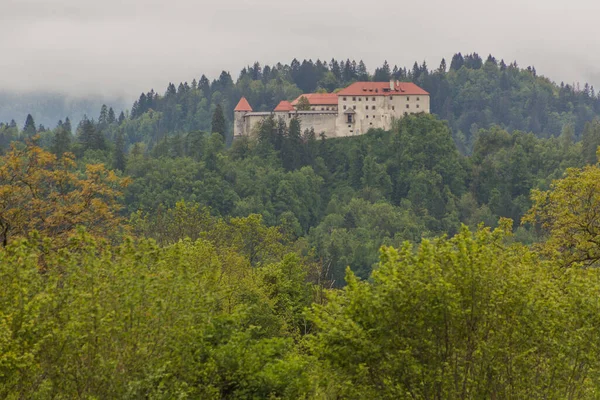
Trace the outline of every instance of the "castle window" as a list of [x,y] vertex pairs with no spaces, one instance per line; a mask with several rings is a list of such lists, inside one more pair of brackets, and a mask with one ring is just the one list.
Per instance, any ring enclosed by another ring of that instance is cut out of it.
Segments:
[[360,97],[358,97],[358,101],[362,101],[362,98]]
[[372,101],[376,101],[376,98],[374,97],[373,96]]
[[390,96],[390,100],[393,100],[393,96]]
[[367,120],[369,117],[367,114],[366,116]]
[[392,110],[395,110],[395,106],[392,106]]
[[375,106],[372,106],[372,110],[375,110]]
[[411,98],[407,96],[406,100],[407,99],[408,102],[410,99]]
[[343,97],[343,101],[346,101],[348,99],[345,97]]
[[407,103],[406,108],[408,109],[410,107]]
[[346,104],[345,106],[344,104],[343,109],[346,110],[347,108]]
[[417,96],[416,101],[419,101],[421,99],[418,97]]
[[353,101],[356,101],[356,97],[353,97]]
[[368,104],[366,107],[365,105],[365,109],[368,110],[369,108]]
[[353,105],[353,109],[356,110],[356,105]]
[[371,123],[370,121],[370,125],[373,125],[372,121]]
[[416,108],[420,108],[420,105],[418,104],[417,103]]
[[321,111],[324,111],[326,109],[323,107],[321,107]]

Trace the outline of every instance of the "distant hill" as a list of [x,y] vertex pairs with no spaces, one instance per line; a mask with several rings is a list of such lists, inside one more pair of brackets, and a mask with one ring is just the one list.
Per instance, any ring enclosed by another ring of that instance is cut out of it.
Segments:
[[83,97],[70,96],[66,94],[53,92],[35,92],[21,93],[4,91],[0,91],[0,122],[9,122],[14,119],[19,129],[23,127],[27,114],[32,114],[37,125],[41,124],[48,128],[54,128],[59,120],[63,120],[67,117],[71,118],[72,123],[77,124],[85,114],[90,118],[98,119],[98,113],[103,103],[112,108],[118,113],[127,108],[127,101],[122,98],[112,98],[94,95],[90,95]]

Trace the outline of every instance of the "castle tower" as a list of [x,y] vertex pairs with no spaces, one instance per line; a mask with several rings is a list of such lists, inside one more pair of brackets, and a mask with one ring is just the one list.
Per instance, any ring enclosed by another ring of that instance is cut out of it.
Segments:
[[252,108],[248,102],[245,97],[242,97],[234,110],[234,138],[245,135],[249,134],[249,132],[246,132],[246,122],[245,118],[246,114],[253,111]]

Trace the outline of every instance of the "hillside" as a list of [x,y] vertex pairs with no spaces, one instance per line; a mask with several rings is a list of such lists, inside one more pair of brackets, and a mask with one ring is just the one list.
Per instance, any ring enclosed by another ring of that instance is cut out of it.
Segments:
[[477,130],[499,125],[510,132],[517,130],[534,133],[539,137],[558,136],[567,124],[573,127],[576,140],[580,140],[585,124],[600,113],[600,100],[593,87],[586,85],[559,85],[538,74],[533,67],[519,68],[516,62],[508,64],[491,56],[484,60],[477,54],[463,56],[459,53],[448,63],[443,59],[437,69],[431,69],[424,63],[415,63],[412,68],[392,67],[385,63],[370,74],[363,62],[332,60],[328,62],[305,60],[272,66],[255,64],[242,70],[236,78],[226,71],[211,82],[204,76],[177,85],[170,82],[164,95],[153,91],[142,94],[132,107],[131,118],[124,129],[132,142],[142,139],[151,146],[167,134],[190,132],[196,130],[207,131],[211,130],[211,119],[217,103],[223,107],[230,131],[233,109],[241,96],[245,96],[256,111],[270,111],[282,100],[292,100],[302,93],[317,91],[331,92],[360,80],[386,81],[392,78],[416,83],[431,93],[431,112],[449,122],[455,140],[461,152],[468,153],[472,150]]
[[28,117],[26,125],[0,124],[0,398],[250,399],[505,399],[594,399],[600,391],[599,369],[600,295],[600,120],[594,117],[598,100],[592,88],[582,90],[557,86],[530,70],[474,56],[456,56],[450,67],[431,72],[424,66],[391,72],[417,82],[432,93],[440,115],[417,113],[395,121],[390,130],[372,130],[360,136],[329,139],[301,126],[301,119],[267,117],[257,125],[256,137],[242,137],[229,144],[231,107],[242,93],[258,108],[268,109],[280,99],[325,87],[331,91],[355,79],[389,79],[389,67],[378,68],[372,78],[361,63],[299,64],[245,68],[236,84],[226,72],[217,80],[170,86],[163,96],[150,91],[135,102],[130,113],[117,113],[108,105],[74,125],[66,120],[42,130]]

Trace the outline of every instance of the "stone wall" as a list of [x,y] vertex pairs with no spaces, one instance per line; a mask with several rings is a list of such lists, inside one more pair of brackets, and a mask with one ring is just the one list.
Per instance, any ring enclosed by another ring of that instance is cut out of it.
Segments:
[[[422,112],[430,113],[430,100],[428,95],[381,95],[375,96],[366,94],[362,96],[340,96],[338,100],[338,110],[282,112],[236,112],[234,116],[235,121],[234,132],[234,137],[245,135],[253,135],[256,125],[265,118],[274,113],[275,119],[282,118],[288,123],[295,115],[300,119],[302,131],[313,128],[318,138],[321,133],[325,133],[327,137],[341,137],[361,135],[366,133],[371,129],[382,129],[387,130],[391,129],[393,121],[401,118],[406,114],[410,114]],[[353,123],[348,123],[346,111],[353,109]]]

